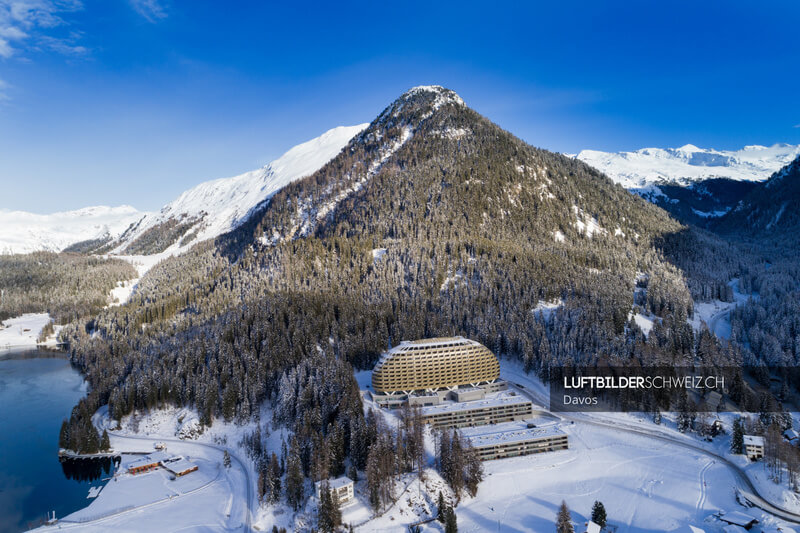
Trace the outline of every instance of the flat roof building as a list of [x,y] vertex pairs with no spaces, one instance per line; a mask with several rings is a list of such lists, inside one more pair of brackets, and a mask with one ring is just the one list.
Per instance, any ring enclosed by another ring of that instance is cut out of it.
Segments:
[[172,458],[162,460],[161,464],[164,468],[177,477],[179,477],[198,470],[198,465],[180,455]]
[[[327,481],[332,496],[337,499],[340,506],[350,502],[354,499],[354,482],[348,477],[342,476]],[[318,499],[321,495],[321,488],[325,481],[319,481],[315,483],[315,490]]]
[[764,448],[765,446],[764,437],[760,436],[744,435],[743,437],[745,452],[748,458],[752,460],[756,460],[764,457]]
[[131,463],[127,467],[127,471],[132,474],[137,474],[147,472],[156,468],[159,467],[162,460],[170,458],[171,456],[165,452],[159,451],[144,456]]
[[446,428],[457,428],[477,426],[522,420],[532,416],[532,402],[520,396],[513,396],[510,395],[471,401],[446,403],[422,408],[421,413],[422,420],[437,429]]
[[487,427],[481,427],[462,429],[461,433],[471,444],[481,460],[489,460],[533,454],[568,449],[568,436],[555,424],[544,427],[529,427],[533,425],[523,421],[499,424]]
[[196,464],[181,456],[175,456],[163,451],[160,451],[145,455],[141,458],[131,463],[127,467],[127,471],[132,474],[138,474],[150,471],[159,467],[162,467],[178,477],[185,475],[198,469]]
[[496,381],[499,376],[499,362],[493,353],[479,342],[459,336],[455,337],[424,339],[412,341],[404,341],[399,345],[383,353],[372,373],[372,385],[377,401],[383,396],[406,396],[416,391],[431,393],[440,390],[453,390],[461,386],[476,386]]

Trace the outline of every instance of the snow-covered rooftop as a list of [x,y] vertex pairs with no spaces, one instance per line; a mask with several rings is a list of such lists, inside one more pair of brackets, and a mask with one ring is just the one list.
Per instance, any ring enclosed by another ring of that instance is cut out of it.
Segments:
[[454,346],[480,346],[479,342],[459,336],[453,337],[445,337],[425,339],[421,339],[412,341],[404,340],[398,345],[383,353],[375,367],[376,370],[380,368],[384,362],[399,353],[416,350]]
[[197,465],[193,462],[181,456],[178,456],[162,460],[162,464],[166,469],[175,474],[180,474],[196,468]]
[[557,424],[553,424],[541,427],[529,428],[527,421],[518,421],[471,428],[464,428],[460,430],[462,435],[467,438],[474,447],[478,448],[486,446],[548,438],[566,435]]
[[[354,483],[348,476],[342,476],[337,478],[328,480],[327,481],[331,489],[337,489],[345,487]],[[323,481],[318,481],[315,483],[315,487],[318,488],[325,482]]]
[[448,402],[432,406],[423,407],[421,411],[423,416],[427,416],[451,412],[465,411],[481,409],[491,407],[517,405],[520,404],[532,404],[531,401],[521,396],[501,395],[497,395],[490,398],[479,400],[460,402]]
[[761,436],[744,435],[743,439],[745,445],[756,446],[764,446],[764,438]]
[[725,513],[719,519],[730,524],[747,527],[759,521],[752,516],[747,514],[740,511],[734,511]]
[[173,455],[163,451],[160,451],[145,455],[135,461],[132,462],[127,465],[127,468],[135,468],[147,465],[158,463],[169,459],[173,459],[175,457]]

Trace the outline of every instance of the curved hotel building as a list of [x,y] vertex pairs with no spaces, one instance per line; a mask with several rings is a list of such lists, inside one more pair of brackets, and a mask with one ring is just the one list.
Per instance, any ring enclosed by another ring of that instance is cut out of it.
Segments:
[[437,404],[442,392],[458,391],[461,386],[466,394],[479,388],[483,391],[496,390],[495,384],[499,376],[499,363],[495,355],[480,342],[460,337],[423,339],[414,341],[406,341],[382,354],[373,371],[372,378],[373,395],[377,402],[384,405],[398,405],[407,401],[412,397],[420,398],[419,404]]

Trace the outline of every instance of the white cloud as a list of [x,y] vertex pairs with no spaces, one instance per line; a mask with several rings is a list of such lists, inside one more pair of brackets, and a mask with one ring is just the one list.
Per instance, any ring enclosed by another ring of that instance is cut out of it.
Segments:
[[159,0],[129,0],[134,10],[151,23],[157,22],[168,17],[167,10],[164,4]]
[[67,37],[56,36],[49,33],[55,28],[68,25],[62,15],[80,10],[84,7],[79,0],[0,0],[0,57],[7,59],[26,49],[48,49],[59,53],[80,54],[87,52],[85,47],[77,45],[75,42],[80,35],[72,31]]
[[792,127],[796,128],[800,128],[800,124],[797,124]]

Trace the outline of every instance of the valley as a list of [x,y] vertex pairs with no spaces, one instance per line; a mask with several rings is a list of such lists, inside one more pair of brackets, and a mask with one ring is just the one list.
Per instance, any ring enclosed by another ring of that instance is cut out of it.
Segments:
[[[124,466],[86,509],[61,517],[56,527],[92,531],[158,526],[177,529],[186,513],[196,517],[190,529],[311,530],[325,516],[323,498],[314,494],[314,481],[353,476],[355,503],[341,508],[341,522],[362,530],[443,529],[436,519],[441,491],[463,531],[549,529],[563,499],[579,522],[587,522],[594,502],[601,499],[617,531],[650,532],[694,526],[721,532],[720,511],[750,513],[764,531],[800,521],[795,455],[783,445],[761,464],[731,453],[733,422],[745,416],[748,430],[762,434],[798,426],[797,414],[783,410],[797,393],[797,381],[785,368],[796,365],[797,269],[793,209],[786,207],[765,215],[772,193],[794,198],[796,147],[780,145],[725,154],[689,147],[603,160],[637,166],[622,180],[578,159],[532,147],[468,107],[457,93],[439,86],[419,86],[403,93],[365,125],[335,128],[252,173],[200,184],[164,207],[109,235],[64,245],[61,251],[0,256],[6,336],[28,316],[30,339],[53,317],[58,340],[91,385],[61,429],[60,446],[78,453],[95,454],[105,429]],[[367,386],[381,353],[403,340],[458,336],[477,340],[502,359],[500,372],[516,393],[547,412],[546,384],[553,369],[566,366],[680,366],[727,367],[763,365],[760,385],[722,392],[737,411],[718,415],[726,432],[708,442],[704,420],[693,406],[670,399],[639,398],[627,414],[564,416],[556,423],[570,438],[570,448],[537,455],[484,461],[474,495],[442,469],[441,434],[378,406]],[[196,461],[200,469],[175,484],[162,469],[139,476],[124,472],[136,453],[148,452],[159,442]],[[680,191],[729,190],[722,178],[750,183],[708,208]],[[660,208],[663,192],[693,218]],[[670,161],[656,179],[649,173],[661,158]],[[708,166],[733,171],[707,175]],[[744,229],[738,219],[760,222]],[[675,173],[691,167],[685,181]]]

